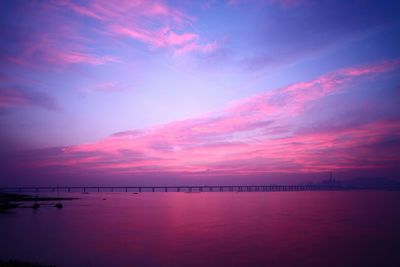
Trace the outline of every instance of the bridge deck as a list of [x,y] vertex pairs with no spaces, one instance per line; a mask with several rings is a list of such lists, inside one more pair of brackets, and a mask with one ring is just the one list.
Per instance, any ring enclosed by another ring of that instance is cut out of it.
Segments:
[[215,185],[211,186],[207,185],[199,186],[64,186],[56,187],[58,186],[50,187],[6,187],[0,188],[0,192],[18,192],[22,193],[43,192],[98,192],[235,192],[266,192],[289,191],[306,191],[329,190],[338,190],[343,189],[340,185],[318,184],[314,184],[312,185],[227,185],[217,186]]

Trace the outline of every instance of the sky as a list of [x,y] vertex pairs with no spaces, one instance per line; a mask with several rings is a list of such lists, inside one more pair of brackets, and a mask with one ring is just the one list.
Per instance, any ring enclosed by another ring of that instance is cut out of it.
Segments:
[[65,0],[32,1],[6,0],[0,2],[0,185],[11,185],[172,184],[176,183],[197,184],[301,183],[326,179],[331,170],[339,180],[363,176],[383,177],[400,180],[400,7],[399,1],[236,0],[221,1],[103,0],[71,1]]

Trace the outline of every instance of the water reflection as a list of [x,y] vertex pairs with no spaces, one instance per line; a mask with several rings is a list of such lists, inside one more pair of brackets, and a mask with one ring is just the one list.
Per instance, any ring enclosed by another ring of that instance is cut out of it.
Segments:
[[174,193],[91,193],[87,195],[79,194],[80,200],[64,202],[64,208],[60,210],[46,204],[38,210],[20,209],[13,213],[0,215],[0,259],[12,258],[66,266],[399,266],[400,256],[396,254],[400,249],[399,237],[400,213],[396,205],[400,200],[399,192],[359,192],[287,192],[261,193],[204,193],[196,194]]

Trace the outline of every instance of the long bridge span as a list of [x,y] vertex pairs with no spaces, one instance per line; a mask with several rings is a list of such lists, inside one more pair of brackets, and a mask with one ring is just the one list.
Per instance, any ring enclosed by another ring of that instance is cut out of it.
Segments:
[[292,191],[315,191],[338,190],[346,189],[339,185],[325,184],[309,184],[305,185],[193,185],[187,186],[183,185],[173,186],[50,186],[28,187],[0,187],[0,192],[7,193],[5,192],[21,193],[60,192],[78,193],[101,192],[131,192],[135,193],[144,192],[187,192],[191,193],[198,192],[269,192]]

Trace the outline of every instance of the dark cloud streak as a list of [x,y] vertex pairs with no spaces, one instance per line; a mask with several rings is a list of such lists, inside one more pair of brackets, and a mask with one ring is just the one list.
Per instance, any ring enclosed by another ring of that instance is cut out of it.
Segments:
[[6,88],[0,88],[0,109],[9,108],[21,107],[32,106],[40,107],[54,111],[60,111],[60,108],[56,102],[51,96],[46,93],[42,92],[33,92],[25,90],[18,89],[12,88],[14,89]]

